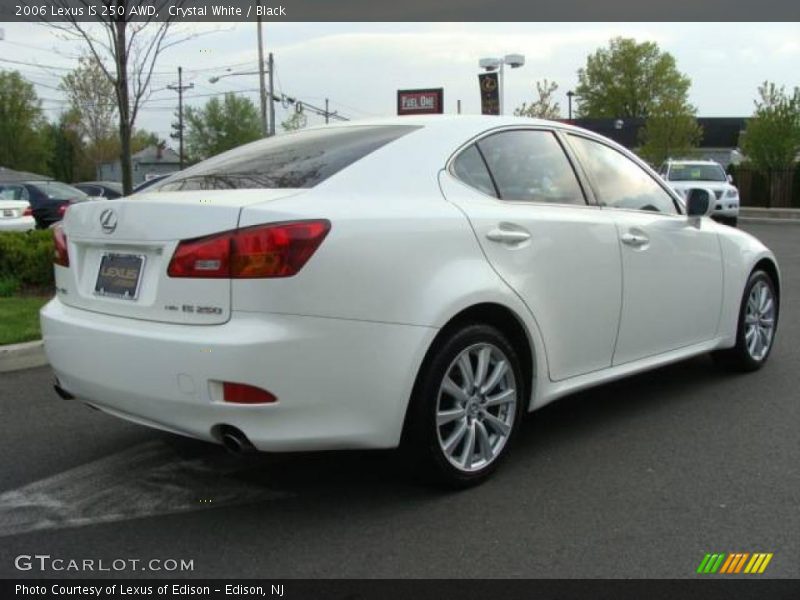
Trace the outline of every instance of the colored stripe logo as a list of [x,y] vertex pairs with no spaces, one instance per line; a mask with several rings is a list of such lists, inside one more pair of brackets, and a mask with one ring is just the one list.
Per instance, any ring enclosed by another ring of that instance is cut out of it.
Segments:
[[773,556],[773,553],[751,553],[742,552],[738,553],[707,553],[699,565],[696,571],[699,574],[759,574],[764,573]]

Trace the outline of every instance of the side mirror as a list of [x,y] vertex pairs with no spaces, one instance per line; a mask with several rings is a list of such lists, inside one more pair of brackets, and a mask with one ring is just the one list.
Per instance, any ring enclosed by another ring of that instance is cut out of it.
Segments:
[[714,197],[713,192],[702,188],[692,188],[687,192],[686,199],[686,208],[688,217],[701,217],[710,214],[713,208],[713,201]]
[[728,183],[733,183],[733,178],[731,174],[727,174],[726,178],[727,178]]

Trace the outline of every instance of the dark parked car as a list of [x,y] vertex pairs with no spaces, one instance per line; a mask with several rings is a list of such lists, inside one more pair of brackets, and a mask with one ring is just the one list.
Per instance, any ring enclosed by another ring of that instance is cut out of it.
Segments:
[[56,181],[33,181],[28,182],[0,183],[0,191],[12,192],[15,198],[27,200],[30,204],[37,228],[43,229],[61,220],[69,205],[88,200],[89,196],[72,186]]
[[133,195],[147,189],[156,184],[161,182],[174,173],[168,173],[170,174],[159,175],[145,181],[136,186],[133,190]]
[[104,182],[83,182],[74,184],[74,187],[82,191],[91,197],[102,197],[108,199],[115,199],[121,197],[123,194],[122,184],[115,182]]

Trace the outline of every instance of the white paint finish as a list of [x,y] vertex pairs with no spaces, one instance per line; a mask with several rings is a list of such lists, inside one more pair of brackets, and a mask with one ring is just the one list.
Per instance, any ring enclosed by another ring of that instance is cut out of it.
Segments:
[[27,231],[35,229],[35,220],[33,216],[24,216],[24,211],[30,207],[29,202],[22,200],[8,200],[0,199],[0,232],[17,231]]
[[183,458],[162,441],[143,443],[117,453],[24,486],[0,494],[0,537],[24,534],[29,532],[100,524],[235,505],[246,504],[290,496],[287,492],[276,491],[235,477],[247,468],[247,463],[218,451],[205,457],[191,459]]
[[[112,243],[95,230],[100,217],[95,209],[68,211],[67,232],[78,249],[109,246],[161,248],[161,258],[153,258],[152,293],[123,309],[85,295],[92,269],[90,249],[68,270],[56,268],[57,281],[69,292],[42,309],[42,323],[47,354],[65,390],[124,419],[208,440],[214,425],[228,423],[243,429],[259,449],[273,451],[336,448],[383,448],[397,446],[413,385],[423,359],[440,328],[461,311],[482,302],[508,307],[525,329],[534,351],[532,409],[579,389],[733,343],[739,302],[746,277],[758,259],[773,256],[750,235],[703,220],[700,231],[685,217],[666,217],[606,209],[548,205],[507,205],[472,192],[446,174],[439,189],[439,173],[456,150],[482,133],[513,125],[573,129],[565,125],[505,117],[375,119],[374,124],[411,124],[423,127],[373,153],[310,190],[155,193],[123,201],[121,239]],[[166,262],[178,240],[261,223],[310,218],[331,220],[331,233],[297,276],[285,279],[243,281],[165,280]],[[209,303],[228,296],[225,317],[212,326],[196,326],[203,321],[159,322],[157,304],[171,300]],[[243,382],[275,392],[280,402],[270,406],[230,406],[219,401],[219,381]],[[511,248],[485,238],[503,222],[532,237]],[[648,245],[636,249],[619,244],[628,227],[647,237]],[[200,197],[213,200],[208,207],[199,205]],[[617,361],[611,363],[618,332]]]
[[635,235],[646,241],[640,246],[620,244],[624,277],[622,315],[613,365],[621,364],[712,339],[716,336],[722,298],[723,270],[718,236],[719,228],[708,219],[690,220],[681,215],[671,216],[643,211],[604,209],[617,221],[621,241],[624,235]]
[[[444,171],[440,177],[443,194],[467,214],[488,260],[505,282],[517,292],[535,317],[543,336],[551,380],[561,380],[610,366],[618,328],[622,286],[617,231],[612,215],[595,207],[565,206],[503,201],[488,197],[461,183]],[[488,238],[498,228],[515,228],[530,235],[530,240],[510,244]]]
[[[192,327],[146,322],[135,323],[120,317],[93,314],[67,306],[55,299],[42,310],[43,335],[49,359],[62,386],[79,398],[122,418],[213,442],[212,427],[222,424],[233,425],[243,431],[257,448],[267,451],[280,451],[354,447],[383,448],[397,445],[410,390],[424,354],[437,331],[432,328],[307,317],[235,312],[228,324],[212,327]],[[279,400],[273,405],[227,405],[212,393],[213,383],[225,381],[244,383],[271,391]],[[197,394],[185,394],[176,382],[179,374],[193,378]]]

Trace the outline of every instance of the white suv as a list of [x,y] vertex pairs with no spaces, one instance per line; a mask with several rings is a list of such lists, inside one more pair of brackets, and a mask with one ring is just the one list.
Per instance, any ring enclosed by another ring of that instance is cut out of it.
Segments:
[[707,160],[672,160],[664,162],[659,169],[659,173],[675,191],[684,198],[689,189],[696,187],[700,184],[714,192],[715,198],[715,205],[711,216],[717,220],[732,226],[736,226],[738,219],[740,203],[738,189],[731,183],[732,179],[718,162]]

